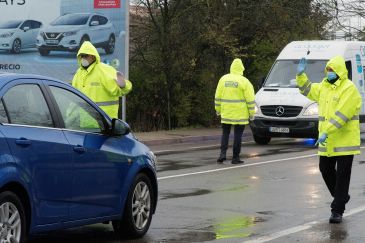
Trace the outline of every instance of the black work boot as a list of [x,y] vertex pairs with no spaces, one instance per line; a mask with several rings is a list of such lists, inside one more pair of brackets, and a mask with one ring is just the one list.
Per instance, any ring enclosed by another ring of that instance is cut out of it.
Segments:
[[233,157],[231,163],[234,164],[240,164],[245,162],[238,157]]
[[336,212],[332,212],[330,217],[329,219],[329,223],[338,224],[342,222],[342,214]]
[[348,195],[347,200],[346,198],[345,204],[349,202],[350,198],[350,195]]
[[225,162],[226,158],[226,153],[221,152],[219,158],[217,159],[217,163],[223,163],[224,160]]

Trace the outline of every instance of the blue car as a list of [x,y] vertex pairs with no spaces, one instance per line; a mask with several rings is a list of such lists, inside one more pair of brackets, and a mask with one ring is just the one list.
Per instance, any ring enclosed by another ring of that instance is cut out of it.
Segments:
[[111,222],[115,231],[123,237],[140,238],[147,232],[157,205],[158,189],[156,174],[156,157],[145,145],[138,141],[130,131],[128,124],[118,119],[111,119],[88,98],[68,84],[51,78],[35,75],[0,73],[0,80],[0,242],[25,242],[29,235],[41,232],[103,222]]

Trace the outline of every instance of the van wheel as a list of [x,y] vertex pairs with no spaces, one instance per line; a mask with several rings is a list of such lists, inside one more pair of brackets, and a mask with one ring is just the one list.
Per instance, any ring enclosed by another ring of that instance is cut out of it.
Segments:
[[8,191],[0,193],[0,236],[1,242],[15,242],[24,243],[26,240],[26,221],[25,212],[22,204],[20,200],[17,195]]
[[13,42],[12,46],[11,53],[19,54],[21,50],[21,43],[20,39],[15,39]]
[[255,135],[254,136],[253,134],[254,140],[257,144],[264,145],[268,144],[271,141],[271,137],[266,137]]
[[113,227],[115,232],[122,237],[135,238],[139,238],[143,237],[149,228],[152,218],[152,213],[153,205],[155,201],[153,188],[149,178],[144,174],[138,174],[129,192],[127,200],[125,206],[122,220],[116,220],[112,222]]
[[111,35],[109,38],[109,39],[106,46],[104,46],[104,49],[107,54],[112,54],[114,52],[115,46],[115,39],[114,35]]

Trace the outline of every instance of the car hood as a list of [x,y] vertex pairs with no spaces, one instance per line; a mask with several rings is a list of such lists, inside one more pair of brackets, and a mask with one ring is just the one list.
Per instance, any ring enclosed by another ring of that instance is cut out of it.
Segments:
[[18,29],[15,28],[13,29],[0,29],[0,34],[3,34],[11,32],[14,32]]
[[77,31],[83,28],[83,25],[58,25],[56,26],[48,26],[43,29],[44,32],[64,32],[73,31]]

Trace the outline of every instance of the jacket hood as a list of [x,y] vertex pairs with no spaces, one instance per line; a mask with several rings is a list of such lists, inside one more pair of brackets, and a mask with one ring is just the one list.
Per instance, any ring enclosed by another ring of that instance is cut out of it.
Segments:
[[96,61],[95,62],[96,64],[100,63],[100,56],[97,50],[92,44],[91,42],[87,41],[85,41],[81,46],[77,54],[77,58],[79,66],[81,67],[81,59],[80,55],[81,53],[86,54],[92,55],[96,57]]
[[[329,67],[338,75],[341,80],[344,80],[348,78],[348,73],[345,62],[344,58],[341,56],[335,56],[328,61],[326,65],[326,68]],[[326,71],[325,71],[326,73],[328,72]]]
[[230,67],[230,73],[233,74],[243,75],[243,72],[245,69],[241,60],[242,59],[237,58],[235,59],[234,59]]

